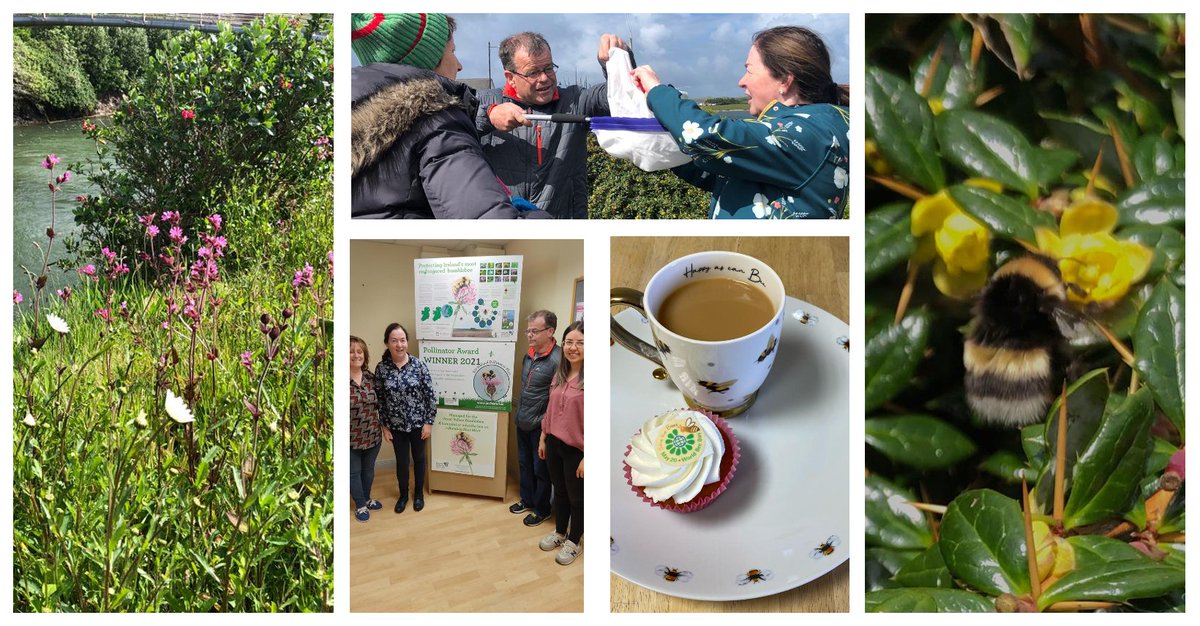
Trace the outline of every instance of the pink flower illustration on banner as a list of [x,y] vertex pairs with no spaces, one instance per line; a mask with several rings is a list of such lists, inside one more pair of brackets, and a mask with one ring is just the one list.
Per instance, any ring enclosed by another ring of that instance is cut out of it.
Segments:
[[473,474],[473,462],[470,458],[477,455],[474,451],[474,440],[470,435],[464,432],[457,432],[450,443],[450,449],[453,454],[459,456],[461,461],[465,461],[468,465],[471,473]]
[[496,376],[493,370],[489,370],[481,374],[481,381],[485,386],[490,399],[494,400],[497,389],[501,382],[500,378]]
[[451,286],[452,295],[456,305],[454,313],[456,317],[464,308],[469,306],[478,298],[478,293],[476,288],[470,278],[466,276],[462,276],[453,282]]

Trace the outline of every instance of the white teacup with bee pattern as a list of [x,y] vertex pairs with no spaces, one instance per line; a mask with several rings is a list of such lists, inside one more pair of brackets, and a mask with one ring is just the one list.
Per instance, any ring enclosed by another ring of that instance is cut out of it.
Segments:
[[690,406],[701,408],[728,418],[744,412],[754,401],[778,354],[786,299],[783,284],[774,270],[758,259],[735,252],[717,251],[688,255],[668,263],[651,278],[643,292],[621,286],[611,290],[611,305],[634,306],[646,316],[654,339],[654,346],[637,338],[613,319],[610,326],[613,338],[624,347],[662,366]]

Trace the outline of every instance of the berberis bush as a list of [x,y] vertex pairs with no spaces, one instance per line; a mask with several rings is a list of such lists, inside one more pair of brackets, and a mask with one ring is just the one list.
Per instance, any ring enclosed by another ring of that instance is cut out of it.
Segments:
[[[332,358],[329,353],[332,309],[332,186],[327,153],[314,153],[312,142],[292,133],[290,143],[273,143],[269,135],[244,134],[238,142],[271,144],[256,180],[281,180],[307,170],[306,195],[283,191],[238,207],[215,198],[246,198],[250,173],[240,164],[225,170],[246,188],[222,180],[182,177],[195,195],[184,201],[173,175],[158,179],[108,170],[122,184],[85,200],[86,207],[144,207],[110,231],[94,213],[93,252],[75,263],[76,283],[53,294],[45,285],[56,264],[46,262],[57,239],[52,226],[39,246],[44,261],[24,292],[14,291],[13,606],[18,611],[328,611],[332,605]],[[182,35],[169,47],[186,56],[217,41],[228,51],[255,49],[256,62],[285,74],[313,109],[326,112],[303,123],[309,129],[331,128],[331,83],[326,75],[290,74],[296,46],[331,48],[331,40],[282,37],[285,18],[235,34]],[[257,153],[249,146],[220,146],[232,138],[217,124],[182,144],[153,146],[165,161],[189,150],[211,156],[202,166],[218,170],[229,155]],[[43,161],[55,212],[70,190],[72,176],[52,154]],[[139,107],[176,108],[178,92],[142,88]],[[236,97],[245,84],[222,79],[203,83],[203,90],[213,101]],[[112,137],[160,131],[148,118],[122,117]],[[137,166],[125,152],[152,148],[127,141],[105,144],[106,159]],[[189,81],[206,71],[198,64],[176,78]],[[249,106],[278,111],[281,107],[264,98]],[[193,122],[210,109],[194,104],[196,113]],[[277,129],[293,122],[281,118],[272,123]]]

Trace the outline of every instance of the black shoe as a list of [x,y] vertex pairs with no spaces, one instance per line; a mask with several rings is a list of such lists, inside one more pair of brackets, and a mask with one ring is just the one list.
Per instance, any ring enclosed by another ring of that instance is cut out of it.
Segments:
[[550,515],[543,516],[539,515],[535,512],[526,516],[523,521],[524,525],[532,527],[539,525],[548,519]]
[[408,497],[406,493],[398,500],[394,508],[395,513],[399,514],[404,511],[408,501]]
[[531,509],[524,502],[519,500],[517,503],[515,503],[509,507],[509,511],[514,514],[520,514]]
[[421,511],[425,505],[423,497],[418,496],[414,498],[413,506],[413,510],[417,512]]

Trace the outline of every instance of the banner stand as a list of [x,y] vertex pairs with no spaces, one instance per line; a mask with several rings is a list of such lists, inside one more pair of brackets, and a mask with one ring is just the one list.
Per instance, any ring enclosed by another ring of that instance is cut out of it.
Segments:
[[[433,470],[427,466],[427,478],[430,493],[438,491],[471,494],[498,498],[502,500],[506,498],[507,475],[508,429],[511,421],[507,412],[497,413],[496,433],[495,468],[494,477],[484,477]],[[432,462],[432,454],[427,454],[427,465]]]

